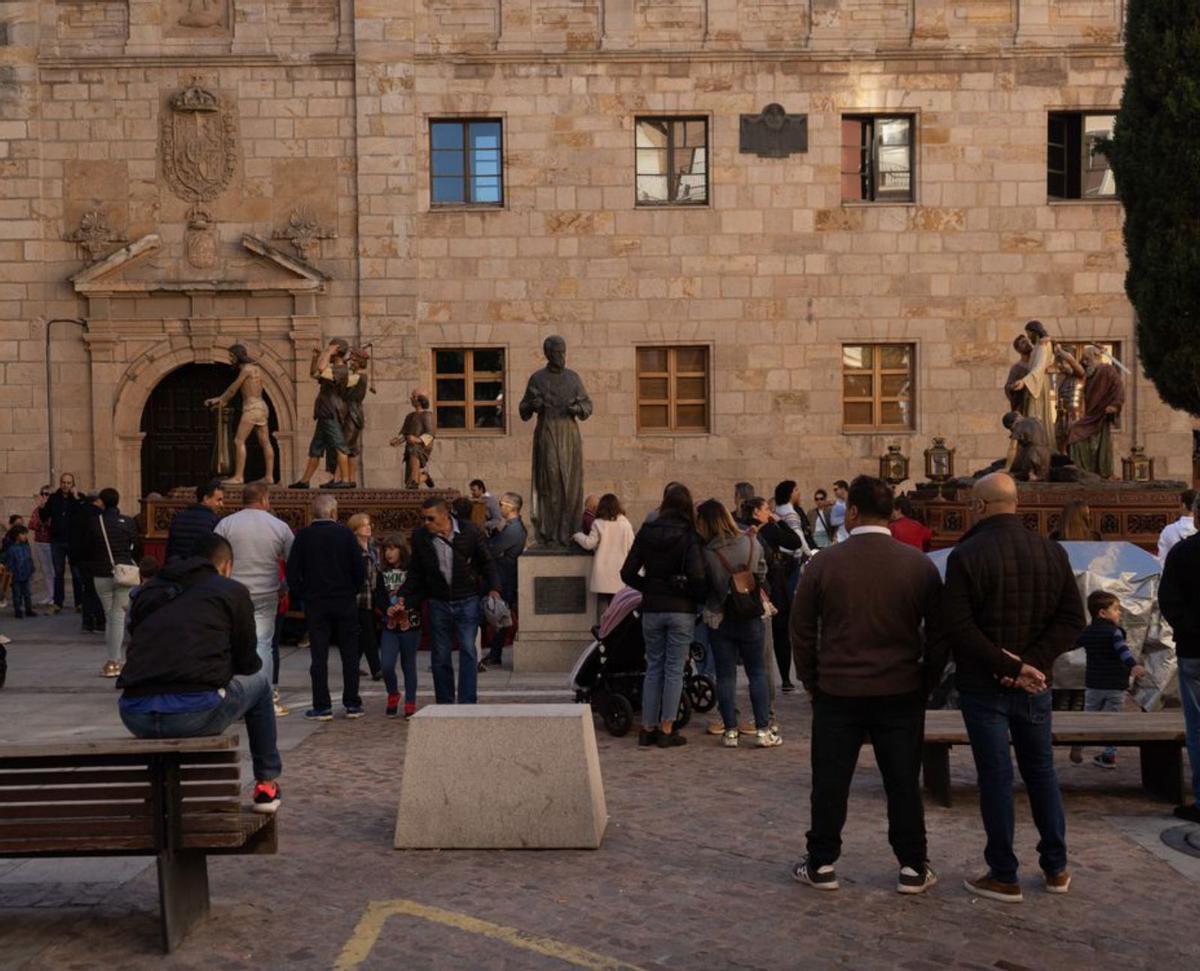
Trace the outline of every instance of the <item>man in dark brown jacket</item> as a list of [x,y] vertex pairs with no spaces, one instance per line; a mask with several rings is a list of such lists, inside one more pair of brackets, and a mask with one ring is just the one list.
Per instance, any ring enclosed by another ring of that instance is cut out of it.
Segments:
[[937,569],[923,553],[894,539],[887,528],[893,509],[893,491],[879,479],[860,475],[849,487],[845,524],[850,538],[817,554],[803,571],[792,608],[790,630],[798,677],[813,698],[811,828],[807,834],[808,855],[792,868],[795,880],[821,890],[838,889],[834,864],[839,855],[849,789],[863,741],[870,738],[888,795],[889,840],[900,864],[898,892],[919,895],[937,882],[927,862],[926,838],[919,778],[926,697],[944,669],[945,655],[938,630],[941,582]]
[[971,507],[977,521],[948,558],[942,622],[954,654],[960,703],[977,770],[981,810],[987,841],[984,854],[989,873],[965,884],[972,894],[1015,904],[1023,899],[1017,876],[1018,861],[1013,851],[1014,826],[1012,749],[1015,753],[1040,837],[1038,849],[1047,892],[1066,893],[1070,885],[1065,838],[1065,818],[1052,755],[1050,676],[1055,658],[1072,648],[1085,623],[1082,602],[1067,555],[1061,546],[1027,529],[1017,515],[1017,483],[1003,472],[981,478],[972,489]]

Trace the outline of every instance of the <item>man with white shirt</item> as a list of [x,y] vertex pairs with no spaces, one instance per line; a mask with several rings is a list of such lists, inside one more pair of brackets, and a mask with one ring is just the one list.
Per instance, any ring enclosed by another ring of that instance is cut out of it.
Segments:
[[1197,495],[1196,490],[1188,489],[1180,494],[1180,505],[1179,518],[1174,522],[1169,524],[1162,530],[1158,542],[1158,560],[1161,565],[1165,565],[1167,556],[1171,549],[1181,541],[1188,538],[1197,532],[1195,521],[1192,510]]
[[[243,584],[250,594],[254,612],[257,652],[262,662],[262,671],[273,674],[272,683],[278,685],[278,672],[274,668],[272,647],[278,611],[280,588],[280,561],[286,561],[294,541],[293,531],[284,522],[270,513],[269,486],[264,482],[252,482],[243,487],[243,508],[218,522],[215,532],[225,538],[233,548],[234,560],[232,579]],[[288,709],[280,704],[277,686],[273,693],[275,712],[280,718],[288,713]]]

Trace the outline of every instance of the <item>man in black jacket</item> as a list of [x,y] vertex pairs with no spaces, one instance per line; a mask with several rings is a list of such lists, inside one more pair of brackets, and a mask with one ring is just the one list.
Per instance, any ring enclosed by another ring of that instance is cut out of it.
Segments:
[[[1181,805],[1174,810],[1176,817],[1200,824],[1200,532],[1176,544],[1168,553],[1159,588],[1159,600],[1162,613],[1172,628],[1175,640],[1181,703],[1184,711],[1186,744],[1191,767],[1194,804],[1189,806]],[[1200,522],[1200,497],[1193,503],[1193,516]]]
[[281,801],[277,780],[281,770],[270,682],[257,653],[253,608],[247,589],[230,578],[233,567],[233,550],[225,538],[211,534],[200,539],[194,557],[169,563],[136,593],[129,612],[130,641],[126,663],[116,684],[124,691],[118,705],[121,719],[131,733],[144,739],[217,735],[238,719],[245,719],[256,783],[253,799],[255,812],[275,813]]
[[285,567],[289,591],[303,601],[310,642],[313,707],[304,713],[306,718],[321,721],[331,720],[333,716],[328,684],[328,654],[331,641],[337,644],[341,658],[345,716],[350,719],[361,718],[364,712],[359,691],[358,645],[359,641],[357,595],[366,577],[361,552],[353,533],[336,521],[338,503],[332,495],[319,495],[313,503],[313,522],[297,532]]
[[1013,851],[1013,771],[1009,748],[1010,736],[1040,836],[1039,857],[1047,892],[1066,893],[1070,885],[1065,838],[1065,817],[1052,755],[1050,676],[1055,658],[1071,649],[1085,622],[1081,598],[1065,550],[1026,528],[1017,515],[1017,483],[1003,472],[987,475],[975,484],[970,503],[976,522],[948,558],[943,606],[943,628],[956,660],[956,684],[978,774],[981,812],[987,837],[985,856],[990,872],[965,884],[972,894],[1015,904],[1023,899],[1017,876],[1018,861]]
[[482,530],[470,522],[453,517],[445,500],[431,497],[422,504],[422,525],[412,533],[409,571],[400,592],[401,603],[414,609],[428,601],[432,656],[431,664],[436,704],[453,704],[456,700],[454,676],[451,654],[455,634],[460,652],[457,697],[458,703],[473,704],[477,701],[477,658],[476,642],[480,621],[480,584],[486,582],[489,596],[500,599],[501,580]]
[[95,576],[89,566],[92,529],[98,530],[97,521],[101,515],[102,503],[97,492],[92,491],[80,495],[80,507],[71,515],[67,546],[69,559],[78,577],[82,593],[82,632],[106,633],[105,612],[95,585]]
[[51,540],[51,553],[54,572],[53,605],[52,612],[57,613],[63,608],[65,597],[65,574],[69,558],[72,579],[73,601],[76,612],[81,612],[84,600],[82,583],[76,560],[68,555],[72,520],[83,518],[85,501],[75,493],[75,479],[72,473],[62,473],[59,489],[48,497],[42,509],[41,518],[50,526]]
[[176,513],[172,518],[169,528],[165,557],[167,561],[193,556],[193,548],[199,539],[213,532],[220,518],[220,512],[223,508],[224,493],[219,480],[209,480],[195,488],[196,502]]

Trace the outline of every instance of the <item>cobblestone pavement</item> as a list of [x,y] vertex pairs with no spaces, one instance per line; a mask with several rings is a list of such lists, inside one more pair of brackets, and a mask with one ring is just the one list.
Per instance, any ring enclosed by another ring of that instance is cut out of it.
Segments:
[[[854,786],[838,893],[821,895],[790,881],[789,866],[802,850],[808,800],[807,702],[794,694],[779,699],[786,745],[773,751],[727,750],[702,734],[702,719],[688,728],[691,745],[675,750],[638,750],[631,738],[615,739],[597,729],[610,821],[602,849],[592,852],[395,852],[391,846],[407,728],[381,717],[381,697],[368,695],[369,718],[297,728],[285,761],[278,856],[210,859],[213,913],[169,959],[157,951],[157,899],[153,868],[134,861],[0,862],[0,968],[204,968],[373,969],[734,968],[1179,968],[1194,966],[1200,953],[1195,934],[1200,896],[1194,861],[1149,849],[1145,833],[1167,826],[1166,808],[1140,793],[1136,754],[1125,753],[1115,773],[1061,761],[1075,883],[1067,897],[1048,896],[1036,886],[1035,831],[1019,800],[1018,851],[1025,864],[1026,903],[1015,907],[973,899],[961,887],[962,878],[982,871],[982,840],[968,749],[952,752],[956,806],[927,808],[932,860],[942,882],[925,898],[905,898],[894,893],[895,865],[886,842],[883,790],[867,750]],[[32,711],[39,698],[53,699],[59,724],[72,726],[72,707],[94,683],[65,672],[82,649],[58,636],[40,645],[62,687],[28,685],[35,645],[15,646],[13,674],[0,703]],[[547,700],[546,680],[525,689],[506,672],[490,672],[481,683]],[[285,684],[303,685],[303,658],[296,654],[285,665]],[[44,705],[37,708],[40,738],[50,730]],[[366,914],[376,914],[377,939],[368,933]],[[4,738],[23,737],[7,718]]]

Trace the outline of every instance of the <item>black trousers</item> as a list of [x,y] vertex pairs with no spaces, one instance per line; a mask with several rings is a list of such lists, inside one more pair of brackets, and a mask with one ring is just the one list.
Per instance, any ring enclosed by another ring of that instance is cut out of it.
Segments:
[[358,612],[355,600],[352,596],[344,601],[307,601],[305,606],[310,642],[311,663],[310,668],[314,709],[328,711],[332,706],[328,683],[328,653],[331,642],[337,645],[341,659],[343,686],[343,705],[347,707],[360,706],[359,683],[359,635]]
[[779,609],[776,615],[771,618],[772,629],[773,649],[781,680],[781,684],[785,685],[791,682],[791,666],[793,657],[789,631],[790,605],[785,605],[784,609]]
[[376,628],[374,612],[370,609],[364,609],[360,607],[357,611],[359,632],[358,653],[359,658],[366,658],[372,679],[379,674],[381,669],[378,634]]
[[818,692],[813,699],[811,827],[807,834],[807,849],[813,866],[830,865],[838,859],[842,847],[841,834],[847,815],[848,794],[862,744],[869,739],[874,749],[876,762],[882,774],[887,800],[889,842],[901,865],[920,870],[927,858],[923,805],[919,780],[924,723],[924,699],[921,693],[868,697],[836,697]]

